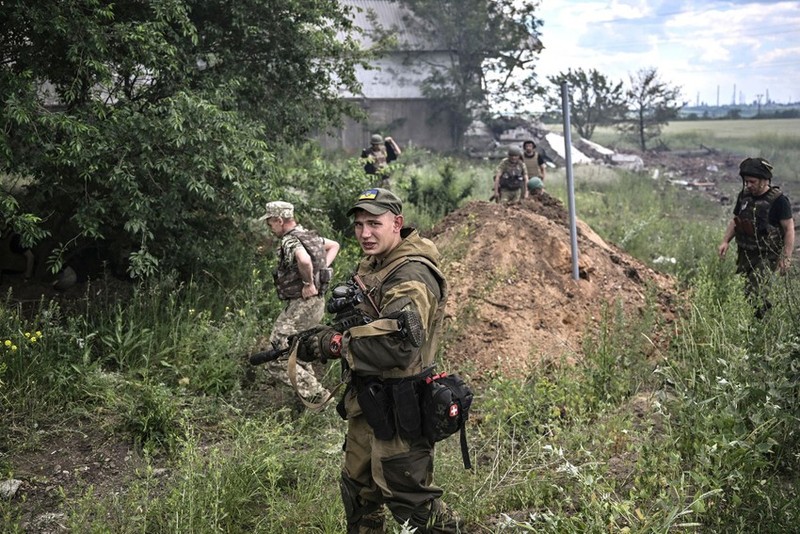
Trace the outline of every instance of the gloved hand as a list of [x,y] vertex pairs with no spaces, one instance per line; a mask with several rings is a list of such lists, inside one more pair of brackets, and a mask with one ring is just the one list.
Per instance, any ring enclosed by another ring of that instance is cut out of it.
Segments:
[[299,342],[297,354],[298,359],[308,362],[319,360],[324,364],[329,359],[339,358],[341,355],[342,334],[328,326],[320,325],[299,334]]

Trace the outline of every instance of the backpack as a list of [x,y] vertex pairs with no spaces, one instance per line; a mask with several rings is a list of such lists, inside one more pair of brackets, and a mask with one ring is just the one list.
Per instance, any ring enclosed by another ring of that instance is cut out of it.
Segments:
[[422,433],[433,443],[440,441],[459,431],[460,435],[462,458],[465,468],[471,469],[471,463],[466,438],[466,425],[474,395],[469,386],[456,374],[450,375],[445,372],[426,377],[421,400],[422,424]]

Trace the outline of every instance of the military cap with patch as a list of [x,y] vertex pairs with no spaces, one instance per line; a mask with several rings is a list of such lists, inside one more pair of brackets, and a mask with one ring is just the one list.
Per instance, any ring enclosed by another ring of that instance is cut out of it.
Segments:
[[346,214],[353,215],[357,210],[362,209],[373,215],[380,215],[388,211],[392,212],[393,214],[398,215],[402,213],[402,202],[400,198],[389,190],[380,188],[374,188],[362,192],[358,199],[351,209]]

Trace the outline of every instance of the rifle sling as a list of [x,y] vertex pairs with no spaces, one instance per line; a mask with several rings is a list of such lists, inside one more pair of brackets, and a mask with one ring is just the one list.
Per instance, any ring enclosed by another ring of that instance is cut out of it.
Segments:
[[[310,402],[301,395],[297,386],[297,351],[299,344],[299,339],[296,339],[291,347],[287,367],[287,373],[294,390],[298,397],[305,406],[313,411],[319,412],[334,398],[342,386],[346,385],[344,381],[341,381],[328,396],[328,397],[317,403]],[[369,324],[350,328],[345,334],[347,341],[352,338],[361,338],[366,337],[379,336],[400,331],[401,325],[399,321],[395,319],[388,319],[384,318],[373,321]]]

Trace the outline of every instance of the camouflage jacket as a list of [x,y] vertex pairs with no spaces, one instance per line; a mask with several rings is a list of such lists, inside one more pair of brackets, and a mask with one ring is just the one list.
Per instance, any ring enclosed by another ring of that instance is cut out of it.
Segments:
[[499,184],[499,189],[517,190],[525,186],[528,180],[528,172],[525,164],[520,158],[516,163],[512,163],[507,157],[501,161],[496,170],[495,175],[500,175]]
[[371,337],[352,337],[349,330],[345,335],[345,357],[352,372],[361,377],[398,378],[416,375],[433,364],[437,348],[447,290],[444,276],[436,266],[439,260],[439,252],[431,240],[420,237],[416,230],[405,228],[400,232],[403,238],[399,246],[380,261],[370,257],[361,261],[357,270],[379,311],[377,314],[368,301],[358,305],[363,313],[374,319],[386,317],[402,310],[409,310],[417,313],[421,320],[423,335],[421,346],[415,348],[410,340],[392,333]]

